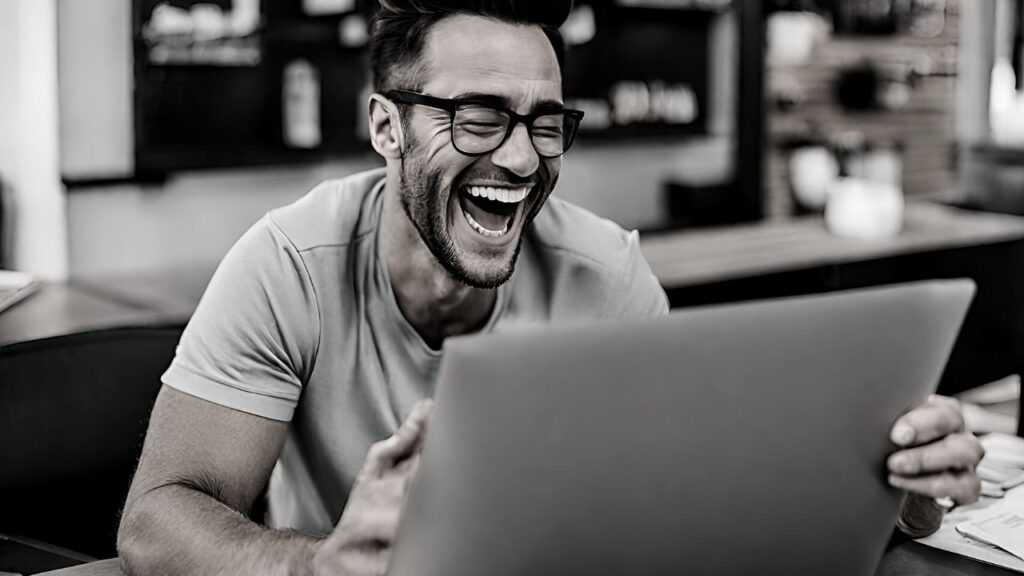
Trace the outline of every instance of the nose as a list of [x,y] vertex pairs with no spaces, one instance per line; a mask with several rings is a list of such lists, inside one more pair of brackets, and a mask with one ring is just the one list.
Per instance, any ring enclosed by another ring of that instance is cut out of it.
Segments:
[[491,160],[494,165],[502,167],[521,177],[531,176],[538,169],[540,160],[531,140],[528,130],[524,124],[520,123],[515,126],[504,144],[493,152]]

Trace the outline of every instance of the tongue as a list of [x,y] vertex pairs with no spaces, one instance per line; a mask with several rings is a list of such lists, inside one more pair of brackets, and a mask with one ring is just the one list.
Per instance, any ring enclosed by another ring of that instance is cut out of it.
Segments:
[[487,229],[493,231],[502,231],[512,218],[512,213],[502,214],[490,211],[486,208],[499,209],[505,207],[494,201],[484,200],[480,200],[476,198],[463,195],[459,198],[462,209],[469,213],[478,224]]

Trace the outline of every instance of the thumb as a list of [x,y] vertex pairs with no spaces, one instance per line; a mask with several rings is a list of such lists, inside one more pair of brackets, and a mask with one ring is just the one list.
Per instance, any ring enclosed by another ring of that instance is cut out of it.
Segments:
[[384,467],[391,467],[398,461],[406,459],[421,449],[423,440],[425,436],[427,423],[431,413],[433,404],[431,400],[427,399],[417,403],[410,414],[395,433],[385,440],[375,445],[374,455]]

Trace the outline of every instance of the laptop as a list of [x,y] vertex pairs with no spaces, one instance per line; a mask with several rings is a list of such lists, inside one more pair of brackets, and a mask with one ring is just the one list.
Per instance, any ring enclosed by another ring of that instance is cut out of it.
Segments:
[[445,344],[430,428],[394,545],[390,576],[657,575],[829,574],[839,576],[873,575],[892,531],[904,494],[886,485],[885,459],[893,450],[887,434],[899,415],[934,391],[976,287],[970,280],[953,280],[688,310],[661,318],[513,329],[501,333],[449,339]]

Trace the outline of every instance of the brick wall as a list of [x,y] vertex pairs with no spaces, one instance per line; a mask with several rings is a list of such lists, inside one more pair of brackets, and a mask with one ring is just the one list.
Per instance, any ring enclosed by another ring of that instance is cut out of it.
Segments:
[[[859,131],[870,141],[900,142],[903,146],[903,188],[907,197],[941,194],[956,187],[955,135],[956,86],[959,33],[959,5],[957,0],[947,0],[945,26],[941,34],[933,38],[920,38],[909,35],[879,36],[833,36],[820,45],[811,61],[800,65],[768,65],[766,84],[769,101],[767,108],[765,204],[766,217],[775,220],[792,215],[793,207],[787,177],[786,152],[779,147],[781,143],[806,134],[809,127],[816,124],[822,137],[833,138],[845,131]],[[835,99],[835,86],[841,72],[866,60],[888,69],[916,67],[930,69],[931,75],[920,77],[911,91],[907,105],[899,110],[854,112],[844,111]],[[796,86],[804,96],[803,102],[788,112],[780,110],[772,103],[777,92]]]

